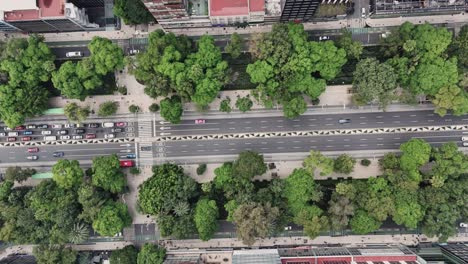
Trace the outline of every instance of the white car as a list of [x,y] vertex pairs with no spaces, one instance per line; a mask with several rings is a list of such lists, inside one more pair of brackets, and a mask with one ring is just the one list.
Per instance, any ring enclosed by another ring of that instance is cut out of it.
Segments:
[[68,123],[63,126],[66,128],[75,128],[76,126],[76,124]]
[[61,124],[54,124],[53,126],[52,124],[52,128],[56,129],[60,129],[64,126]]
[[113,128],[114,127],[114,123],[112,122],[103,122],[102,125],[102,127],[107,128]]
[[330,40],[330,37],[328,36],[320,36],[319,39],[319,41],[326,40]]
[[60,139],[63,140],[69,140],[71,137],[68,135],[63,135],[65,136],[60,136]]
[[105,134],[105,138],[108,139],[110,139],[115,138],[115,134],[111,133],[107,134]]
[[129,54],[131,55],[135,55],[139,53],[141,51],[137,49],[131,49],[133,50],[129,50]]
[[461,144],[465,147],[468,147],[468,142],[464,142]]
[[53,132],[49,130],[48,130],[41,131],[41,134],[44,135],[51,135],[52,133]]
[[468,228],[468,224],[466,223],[460,223],[459,226],[461,227]]
[[81,51],[71,51],[73,52],[68,52],[66,53],[66,57],[82,57],[83,55]]
[[468,136],[465,136],[460,139],[463,141],[468,141]]
[[0,136],[4,136],[2,137],[6,136],[6,133],[2,132],[0,132]]
[[83,139],[83,136],[81,135],[74,135],[73,138],[74,139],[76,140]]

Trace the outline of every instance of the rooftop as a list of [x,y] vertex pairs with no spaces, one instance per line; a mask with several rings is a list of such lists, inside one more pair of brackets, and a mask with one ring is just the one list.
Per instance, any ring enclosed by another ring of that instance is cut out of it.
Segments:
[[229,16],[244,15],[248,15],[249,11],[248,6],[248,0],[210,0],[210,15],[213,16]]
[[21,0],[17,1],[11,0],[0,0],[0,10],[3,11],[25,10],[37,9],[36,0]]
[[[33,0],[34,4],[34,8],[28,9],[22,9],[26,7],[26,4],[22,5],[18,5],[19,9],[12,9],[9,11],[4,13],[4,20],[7,21],[36,20],[35,19],[51,17],[64,17],[64,12],[65,0],[37,0],[39,6],[35,6],[36,0]],[[0,1],[4,2],[4,1],[8,2],[10,0],[0,0]],[[23,0],[19,1],[11,1],[14,2],[22,2]],[[13,8],[14,8],[14,5],[8,5]],[[24,2],[28,2],[31,0],[27,0]],[[0,7],[4,7],[1,5],[0,3]]]

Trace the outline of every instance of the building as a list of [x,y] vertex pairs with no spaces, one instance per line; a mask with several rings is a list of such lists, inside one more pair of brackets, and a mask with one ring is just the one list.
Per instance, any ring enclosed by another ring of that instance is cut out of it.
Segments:
[[296,22],[307,22],[311,20],[321,1],[319,0],[285,0],[282,3],[282,11],[280,21],[283,22],[287,22],[291,21]]
[[444,14],[457,13],[464,12],[468,10],[468,1],[464,0],[401,0],[397,1],[393,0],[371,0],[372,8],[372,15],[380,17],[386,17],[405,15],[427,15]]
[[464,264],[468,263],[468,245],[459,243],[460,244],[453,244],[449,243],[451,244],[440,245],[441,250],[443,255],[452,262],[458,264]]
[[65,0],[22,0],[20,1],[0,1],[0,10],[1,18],[0,29],[23,31],[29,33],[64,32],[92,30],[96,30],[100,25],[89,22],[85,9],[79,8],[72,3],[69,3]]
[[210,10],[209,14],[212,25],[230,25],[244,23],[259,23],[264,21],[265,11],[265,0],[210,0]]
[[425,262],[409,249],[401,245],[370,245],[359,247],[318,247],[307,246],[291,248],[240,250],[231,249],[207,250],[173,251],[168,251],[164,264],[268,264],[419,264]]

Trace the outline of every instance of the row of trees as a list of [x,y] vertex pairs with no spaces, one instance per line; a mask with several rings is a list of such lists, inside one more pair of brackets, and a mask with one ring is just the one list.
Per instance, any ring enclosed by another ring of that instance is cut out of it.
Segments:
[[[124,248],[112,251],[110,258],[110,263],[125,264],[163,264],[166,252],[164,248],[161,248],[156,245],[147,243],[143,245],[139,252],[133,245],[124,247]],[[38,264],[48,264],[57,263],[64,264],[87,263],[92,263],[92,255],[88,252],[78,252],[60,245],[38,245],[33,250],[33,254]]]
[[[416,25],[406,22],[392,32],[388,37],[383,39],[381,52],[383,56],[380,61],[374,58],[369,58],[359,61],[354,72],[354,101],[358,104],[366,104],[370,102],[376,102],[384,109],[393,100],[397,99],[401,101],[411,103],[416,101],[416,96],[425,95],[438,107],[435,112],[442,116],[451,110],[457,116],[468,112],[468,95],[466,91],[467,83],[467,70],[468,26],[464,26],[457,37],[453,38],[451,33],[444,27],[437,28],[429,24]],[[395,93],[398,87],[402,88],[400,94]]]
[[422,139],[413,139],[401,145],[401,155],[389,153],[378,162],[384,174],[364,180],[340,180],[322,187],[319,181],[314,181],[314,175],[318,173],[325,176],[333,172],[351,173],[357,161],[347,155],[342,155],[336,159],[323,156],[320,152],[314,151],[304,160],[303,167],[295,169],[287,179],[274,179],[266,183],[253,181],[254,176],[263,174],[268,170],[262,156],[254,152],[247,151],[241,153],[236,161],[225,163],[214,171],[215,177],[213,181],[200,185],[184,174],[181,167],[171,164],[153,167],[154,176],[141,185],[139,196],[139,204],[142,211],[156,217],[162,236],[173,236],[177,238],[184,238],[196,232],[202,240],[209,240],[218,228],[218,220],[225,219],[234,223],[237,228],[238,237],[247,245],[252,245],[258,237],[266,237],[282,231],[285,226],[291,223],[303,226],[305,234],[312,238],[318,236],[321,231],[350,228],[355,234],[365,234],[378,230],[385,220],[391,219],[396,223],[412,229],[422,225],[424,234],[431,236],[438,236],[441,241],[456,233],[456,221],[467,217],[466,204],[468,200],[468,156],[459,151],[455,143],[448,143],[438,147],[432,147]]
[[131,218],[125,204],[117,201],[118,194],[123,191],[126,184],[125,177],[120,170],[119,161],[116,155],[103,157],[96,157],[93,161],[92,168],[85,173],[80,167],[79,161],[59,160],[52,168],[53,180],[44,180],[38,185],[32,188],[28,187],[13,187],[13,180],[21,181],[31,175],[32,171],[15,168],[9,169],[9,175],[0,185],[0,199],[1,217],[0,240],[21,244],[50,244],[81,243],[88,238],[90,225],[97,232],[104,236],[113,236],[119,232],[125,227],[131,224]]

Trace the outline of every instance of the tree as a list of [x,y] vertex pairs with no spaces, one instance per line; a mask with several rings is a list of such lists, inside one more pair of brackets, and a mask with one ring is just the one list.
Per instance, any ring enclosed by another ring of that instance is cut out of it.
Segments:
[[114,7],[113,11],[114,15],[115,15],[123,19],[124,23],[128,25],[139,24],[144,24],[155,21],[152,15],[144,5],[142,2],[129,0],[116,0],[114,3]]
[[247,66],[246,72],[250,75],[252,82],[259,84],[253,92],[255,98],[267,107],[272,107],[276,104],[282,103],[287,111],[284,112],[290,116],[301,114],[304,103],[300,101],[299,97],[306,95],[315,100],[325,89],[325,80],[333,79],[339,72],[346,61],[346,50],[336,48],[331,41],[318,43],[308,41],[302,24],[290,24],[275,24],[271,32],[254,37],[251,43],[251,53],[256,60]]
[[311,151],[309,156],[304,160],[304,166],[312,175],[314,174],[316,169],[320,169],[320,176],[324,176],[328,175],[333,172],[334,164],[333,158],[329,158],[323,155],[318,151]]
[[359,60],[361,55],[363,51],[363,47],[361,43],[361,42],[352,40],[352,34],[349,30],[345,29],[341,30],[341,35],[338,39],[336,43],[337,47],[340,48],[344,49],[347,55],[348,59],[354,59]]
[[173,95],[170,99],[168,98],[165,99],[160,102],[161,112],[160,110],[161,117],[162,117],[167,121],[172,122],[170,123],[176,124],[180,123],[180,119],[183,113],[183,106],[181,101],[179,97]]
[[4,178],[8,181],[12,181],[22,182],[26,180],[36,173],[36,169],[27,168],[23,169],[20,167],[16,166],[14,167],[9,167],[6,169]]
[[205,164],[200,164],[197,168],[197,175],[200,175],[204,174],[207,168],[207,165]]
[[225,197],[229,200],[235,200],[239,203],[243,203],[251,200],[253,195],[254,187],[253,183],[251,182],[251,178],[247,177],[248,175],[235,174],[233,171],[233,164],[229,162],[225,162],[222,166],[215,169],[215,177],[214,182],[215,188],[224,192]]
[[10,127],[14,127],[24,123],[25,118],[33,117],[40,114],[47,109],[48,94],[47,89],[41,85],[51,78],[51,73],[55,70],[55,66],[53,62],[55,58],[51,51],[43,41],[43,37],[36,35],[32,35],[27,39],[10,39],[2,53],[2,59],[0,63],[0,71],[6,73],[7,79],[0,87],[0,118]]
[[380,63],[374,58],[367,58],[358,62],[354,74],[353,86],[354,94],[353,100],[359,104],[366,104],[370,102],[377,101],[384,110],[391,101],[393,96],[392,95],[397,87],[397,76],[390,65],[384,63]]
[[154,113],[159,111],[160,108],[158,104],[154,103],[149,106],[149,111]]
[[334,230],[339,230],[348,226],[349,221],[350,217],[354,215],[354,210],[355,210],[354,206],[352,202],[349,198],[345,196],[339,195],[335,192],[332,196],[332,198],[329,202],[328,214],[330,219],[331,227]]
[[118,108],[118,104],[117,102],[109,101],[101,104],[100,104],[98,112],[98,115],[102,117],[112,116],[113,115],[117,112]]
[[90,112],[89,107],[79,107],[76,103],[72,102],[73,103],[68,103],[64,108],[64,113],[68,120],[79,123],[84,121],[89,116]]
[[219,111],[226,112],[226,113],[230,113],[232,110],[230,103],[231,103],[231,99],[229,97],[221,101]]
[[113,250],[110,256],[110,263],[115,264],[137,264],[137,260],[138,252],[136,248],[132,245],[128,245],[121,249]]
[[197,186],[194,180],[184,174],[182,168],[173,164],[165,164],[158,166],[153,166],[153,176],[144,182],[140,187],[138,199],[141,210],[145,213],[154,215],[156,216],[163,212],[170,212],[177,203],[182,202],[188,202],[189,200],[197,195]]
[[241,112],[245,112],[250,111],[253,105],[253,103],[248,96],[244,97],[239,97],[236,101],[235,105]]
[[103,189],[112,193],[117,193],[122,192],[126,183],[125,175],[122,172],[120,168],[120,163],[117,155],[113,154],[114,155],[108,156],[95,157],[93,160],[92,167],[93,176],[92,174],[92,184],[95,186],[103,188]]
[[453,111],[455,115],[462,115],[468,113],[468,94],[456,85],[450,85],[441,88],[437,93],[432,101],[432,102],[436,107],[435,112],[441,116],[445,116],[449,110]]
[[373,218],[369,214],[362,210],[358,210],[352,219],[350,223],[352,231],[357,234],[366,234],[372,232],[380,228],[381,223]]
[[196,205],[194,219],[197,230],[201,240],[206,241],[212,238],[213,235],[218,228],[218,224],[217,219],[219,216],[218,209],[216,203],[216,201],[212,200],[204,199],[200,199]]
[[371,163],[372,162],[368,159],[362,159],[360,162],[361,165],[364,166],[368,167]]
[[49,245],[41,245],[33,247],[33,254],[38,264],[54,264],[58,263],[65,264],[75,264],[77,257],[77,252],[72,250],[68,248],[64,248],[63,246]]
[[129,108],[129,112],[134,113],[138,113],[140,111],[140,107],[136,105],[130,105]]
[[334,162],[334,171],[340,173],[349,174],[352,172],[353,172],[355,164],[356,164],[356,160],[350,156],[346,154],[341,154]]
[[101,209],[97,215],[96,219],[92,222],[93,229],[103,236],[113,236],[118,233],[122,231],[124,227],[130,226],[132,222],[132,219],[125,204],[120,202],[116,202],[108,201]]
[[85,224],[81,223],[75,223],[73,227],[69,234],[69,242],[74,243],[72,244],[77,244],[85,242],[88,239],[89,235],[89,230],[87,226]]
[[241,44],[242,46],[242,38],[235,32],[231,35],[230,42],[226,45],[225,50],[225,52],[230,54],[232,58],[236,59],[237,58],[241,55],[242,49]]
[[81,185],[77,192],[78,196],[78,200],[82,207],[82,211],[78,217],[79,219],[84,221],[89,224],[92,224],[94,220],[95,220],[103,205],[106,203],[110,196],[108,192],[106,192],[99,188],[97,188],[88,183],[86,183]]
[[233,219],[236,225],[238,237],[241,239],[244,244],[250,246],[254,244],[257,237],[264,238],[270,234],[275,229],[274,224],[275,220],[279,217],[280,213],[279,209],[268,204],[263,205],[255,203],[249,203],[245,204],[241,204],[234,212]]
[[423,207],[419,204],[417,192],[403,188],[395,188],[394,192],[395,200],[395,210],[391,218],[399,225],[403,224],[409,228],[417,228],[419,222],[423,219],[424,215]]
[[304,113],[307,109],[307,104],[302,96],[297,96],[288,101],[283,103],[283,110],[284,116],[290,119],[292,119],[297,117]]
[[463,25],[465,26],[462,26],[458,34],[454,40],[452,42],[450,48],[449,46],[450,54],[456,56],[457,58],[459,69],[468,68],[468,55],[467,57],[468,51],[468,25]]
[[245,178],[250,179],[257,175],[261,175],[265,173],[267,169],[263,156],[255,152],[251,151],[242,151],[239,155],[236,161],[233,163],[232,170],[233,175]]
[[52,81],[55,87],[60,90],[62,95],[68,98],[73,99],[79,99],[83,100],[86,96],[86,90],[82,83],[82,81],[77,74],[77,64],[71,61],[67,61],[60,66],[59,70],[52,73]]
[[403,152],[400,158],[400,168],[404,171],[410,173],[412,179],[416,181],[420,181],[419,167],[423,165],[428,162],[430,157],[431,151],[431,146],[426,142],[422,139],[413,138],[408,141],[400,146],[400,150]]
[[458,75],[457,62],[455,58],[447,60],[437,57],[433,59],[422,59],[418,65],[412,73],[409,81],[409,85],[410,91],[414,94],[418,95],[419,94],[436,95],[441,88],[446,86],[455,85],[458,81]]
[[462,152],[458,150],[458,146],[453,142],[451,143],[446,143],[439,147],[434,149],[432,154],[433,164],[429,179],[432,185],[437,188],[442,187],[449,178],[458,179],[462,173],[468,171],[468,156]]
[[137,260],[137,264],[163,264],[165,257],[166,253],[165,249],[156,245],[148,243],[145,243],[138,254]]
[[59,187],[66,189],[70,189],[74,187],[79,186],[83,180],[84,175],[83,171],[80,167],[79,161],[75,160],[70,160],[62,159],[57,161],[57,162],[52,168],[53,179]]
[[288,207],[293,215],[299,215],[299,213],[307,207],[313,202],[317,202],[321,199],[322,195],[317,185],[315,185],[312,174],[305,169],[301,168],[299,169],[295,169],[289,177],[285,179],[285,185],[284,189],[283,194],[286,198],[288,202]]
[[400,167],[400,161],[399,157],[397,157],[395,153],[389,152],[391,153],[386,153],[383,158],[379,160],[379,164],[382,169],[385,170],[392,170],[399,169]]
[[95,69],[98,74],[104,75],[115,70],[122,69],[124,65],[124,54],[122,49],[118,45],[114,43],[109,39],[95,36],[88,45],[88,47],[91,53],[91,59],[95,66]]

